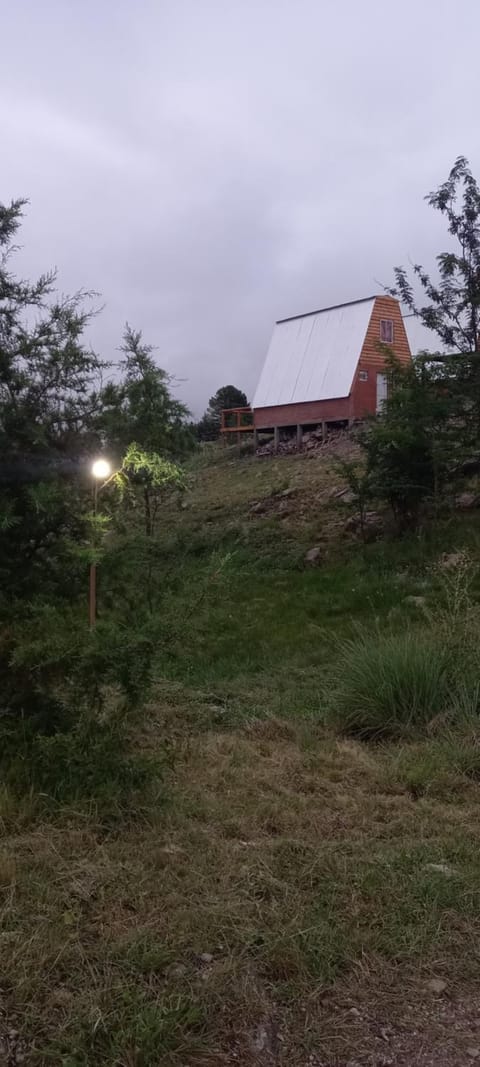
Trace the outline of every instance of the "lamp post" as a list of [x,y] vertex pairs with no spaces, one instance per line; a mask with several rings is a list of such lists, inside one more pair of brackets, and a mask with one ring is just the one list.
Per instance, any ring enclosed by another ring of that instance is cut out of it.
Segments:
[[[108,479],[111,472],[111,467],[109,462],[105,459],[99,458],[92,464],[91,471],[93,482],[93,515],[96,516],[97,510],[97,500],[99,488],[99,480]],[[92,561],[90,565],[89,584],[89,623],[90,629],[94,628],[96,621],[96,562]]]

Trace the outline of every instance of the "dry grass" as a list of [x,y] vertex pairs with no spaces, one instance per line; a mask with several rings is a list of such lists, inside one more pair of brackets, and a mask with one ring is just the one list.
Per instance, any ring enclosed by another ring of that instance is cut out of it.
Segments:
[[[350,1055],[367,1064],[382,1039],[372,1037],[372,1020],[404,1035],[405,1019],[429,1018],[433,1002],[427,984],[432,975],[446,980],[449,999],[478,977],[477,959],[471,948],[480,933],[479,884],[480,796],[473,796],[466,778],[451,804],[445,798],[413,800],[411,792],[391,776],[388,750],[372,752],[354,743],[339,743],[306,725],[268,719],[229,733],[204,731],[177,747],[176,768],[171,777],[169,808],[112,833],[71,813],[60,822],[4,838],[0,854],[2,1010],[5,1030],[19,1030],[31,1063],[86,1064],[276,1064],[344,1063]],[[452,877],[427,865],[444,863],[452,867]]]

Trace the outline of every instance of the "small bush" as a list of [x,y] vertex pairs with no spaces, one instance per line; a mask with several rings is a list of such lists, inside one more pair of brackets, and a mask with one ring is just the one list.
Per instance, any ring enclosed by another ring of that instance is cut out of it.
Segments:
[[339,657],[335,667],[332,716],[335,723],[342,731],[362,737],[402,736],[408,734],[446,711],[450,705],[453,667],[449,650],[437,642],[431,633],[408,631],[403,634],[362,634],[342,642]]
[[10,660],[0,658],[0,677],[7,679],[0,702],[0,772],[11,795],[41,797],[41,803],[92,803],[103,815],[124,809],[138,792],[162,778],[161,758],[154,762],[131,751],[131,734],[140,708],[148,696],[158,628],[149,617],[132,617],[130,626],[102,619],[91,632],[75,607],[70,611],[40,605],[11,633]]
[[[17,732],[15,752],[11,743],[0,763],[6,794],[16,808],[29,796],[32,803],[31,816],[54,805],[64,804],[93,809],[103,818],[113,817],[140,805],[154,794],[156,803],[162,795],[166,757],[162,749],[155,758],[142,752],[132,750],[125,707],[115,699],[113,693],[108,710],[104,707],[99,714],[85,708],[79,713],[77,722],[69,729],[48,734],[38,732]],[[3,813],[0,802],[0,820]]]

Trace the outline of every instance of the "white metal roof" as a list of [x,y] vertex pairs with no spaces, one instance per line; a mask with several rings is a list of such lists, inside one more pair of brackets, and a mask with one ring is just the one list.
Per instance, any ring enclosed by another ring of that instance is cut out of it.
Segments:
[[348,396],[376,297],[370,297],[363,300],[280,321],[276,324],[252,404],[255,408],[343,397]]

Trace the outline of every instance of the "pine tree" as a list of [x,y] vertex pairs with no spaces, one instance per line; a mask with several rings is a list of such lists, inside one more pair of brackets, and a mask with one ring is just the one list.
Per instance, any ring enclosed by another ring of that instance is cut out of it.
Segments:
[[103,389],[101,396],[101,407],[97,421],[97,428],[104,440],[106,449],[112,450],[120,460],[133,441],[145,451],[168,456],[180,456],[193,446],[192,434],[187,424],[188,409],[171,394],[172,380],[168,373],[157,365],[153,356],[154,348],[142,341],[142,332],[133,330],[127,323],[120,351],[123,357],[118,366],[121,376],[119,383],[112,382]]
[[248,403],[246,395],[243,391],[232,385],[228,385],[218,389],[216,393],[211,397],[207,408],[196,428],[197,437],[201,440],[214,440],[218,438],[220,434],[221,412],[226,409],[232,408],[247,407]]
[[[55,272],[46,273],[33,283],[15,277],[9,268],[26,201],[16,200],[8,206],[0,205],[0,577],[1,595],[7,598],[50,586],[58,592],[65,577],[59,563],[67,539],[81,539],[85,512],[79,480],[82,456],[87,450],[99,394],[95,390],[102,363],[83,340],[84,330],[93,313],[85,308],[85,293],[60,298],[55,290]],[[71,595],[73,575],[72,569],[66,587]],[[76,480],[67,479],[73,472]]]

